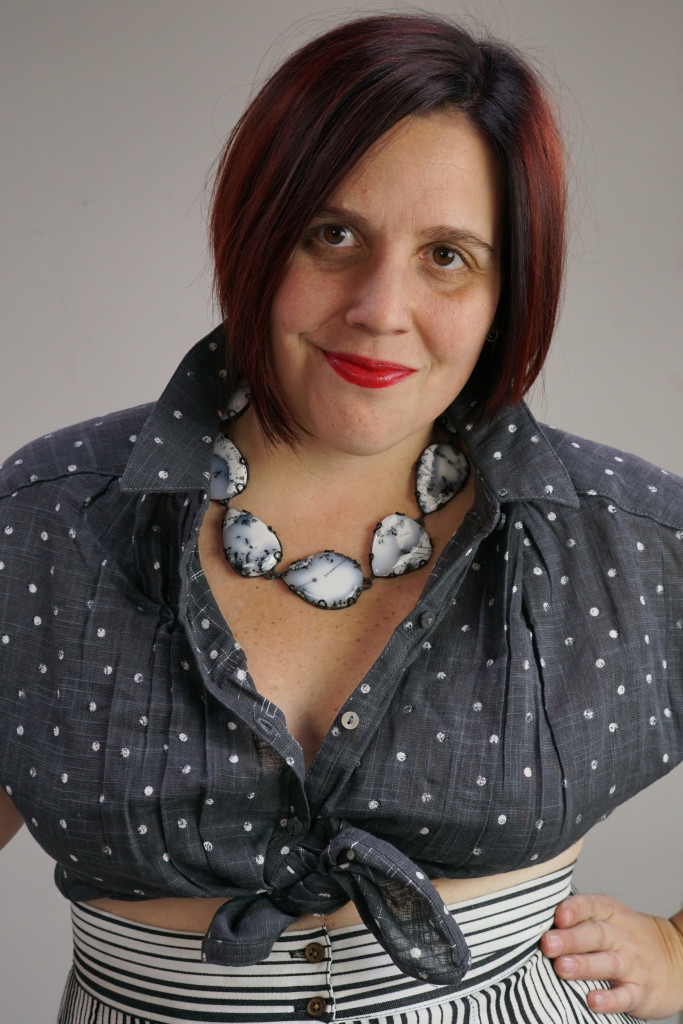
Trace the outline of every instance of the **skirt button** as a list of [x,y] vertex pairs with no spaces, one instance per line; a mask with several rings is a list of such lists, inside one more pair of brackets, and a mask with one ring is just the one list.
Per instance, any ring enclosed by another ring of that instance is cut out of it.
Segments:
[[324,958],[324,948],[320,943],[314,942],[310,942],[306,947],[304,952],[305,958],[309,963],[320,963]]
[[306,1011],[311,1018],[319,1018],[325,1013],[327,1006],[325,999],[318,997],[313,997],[308,1002],[306,1006]]

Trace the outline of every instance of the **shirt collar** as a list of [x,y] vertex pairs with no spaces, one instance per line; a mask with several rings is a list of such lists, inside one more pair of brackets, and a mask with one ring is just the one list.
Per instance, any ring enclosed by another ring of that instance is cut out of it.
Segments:
[[168,493],[206,488],[210,479],[210,468],[213,445],[222,417],[220,402],[225,393],[225,371],[222,367],[223,329],[218,327],[194,346],[181,362],[141,430],[121,480],[122,490]]
[[579,507],[579,500],[566,468],[545,435],[544,431],[524,402],[502,409],[490,418],[476,419],[473,414],[475,405],[466,387],[444,414],[444,421],[449,429],[458,433],[479,476],[490,496],[498,505],[514,501],[541,500],[575,507]]
[[[120,482],[124,491],[172,492],[205,489],[209,481],[212,449],[222,418],[220,406],[225,397],[224,336],[222,327],[218,327],[194,346],[181,362],[143,427]],[[448,428],[459,434],[488,496],[497,506],[519,500],[542,500],[577,507],[579,502],[567,471],[525,403],[505,408],[490,418],[478,420],[473,417],[471,397],[465,388],[443,415]]]

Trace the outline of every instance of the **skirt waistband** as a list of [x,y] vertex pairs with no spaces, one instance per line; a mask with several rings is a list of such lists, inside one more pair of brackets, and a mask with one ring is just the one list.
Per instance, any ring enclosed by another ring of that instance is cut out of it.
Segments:
[[83,904],[72,904],[74,943],[74,975],[81,989],[104,1004],[130,1016],[133,1022],[243,1024],[248,1021],[353,1021],[430,1006],[441,1001],[474,993],[512,973],[532,955],[542,934],[551,926],[556,905],[570,894],[573,865],[507,889],[448,907],[462,929],[472,955],[472,966],[459,986],[431,985],[406,976],[394,964],[372,934],[361,924],[330,930],[323,927],[282,933],[268,959],[247,968],[205,964],[201,959],[201,935],[140,925]]

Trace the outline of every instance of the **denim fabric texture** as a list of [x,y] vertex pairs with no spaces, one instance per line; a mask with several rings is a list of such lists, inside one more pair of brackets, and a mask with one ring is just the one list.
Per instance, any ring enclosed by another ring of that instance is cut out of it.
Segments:
[[[672,769],[683,758],[682,626],[683,481],[630,455],[537,424],[523,403],[485,422],[472,422],[466,393],[446,412],[475,469],[476,503],[431,570],[414,611],[398,625],[384,651],[340,711],[309,770],[279,708],[259,695],[198,562],[197,539],[226,384],[221,365],[222,331],[216,330],[190,350],[158,402],[57,431],[20,449],[0,470],[0,779],[39,844],[56,860],[56,883],[68,899],[231,896],[212,923],[203,946],[207,961],[240,965],[263,958],[287,923],[305,912],[328,912],[353,897],[364,920],[404,972],[437,984],[467,970],[467,946],[428,878],[490,875],[543,862],[562,852],[619,804]],[[343,727],[348,710],[358,714],[357,728]]]

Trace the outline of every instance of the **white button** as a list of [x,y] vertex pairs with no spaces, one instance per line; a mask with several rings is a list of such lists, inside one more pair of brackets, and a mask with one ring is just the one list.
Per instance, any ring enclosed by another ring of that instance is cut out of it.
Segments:
[[356,729],[360,721],[359,715],[354,712],[350,711],[344,714],[341,719],[341,723],[344,728],[348,730],[352,730]]

